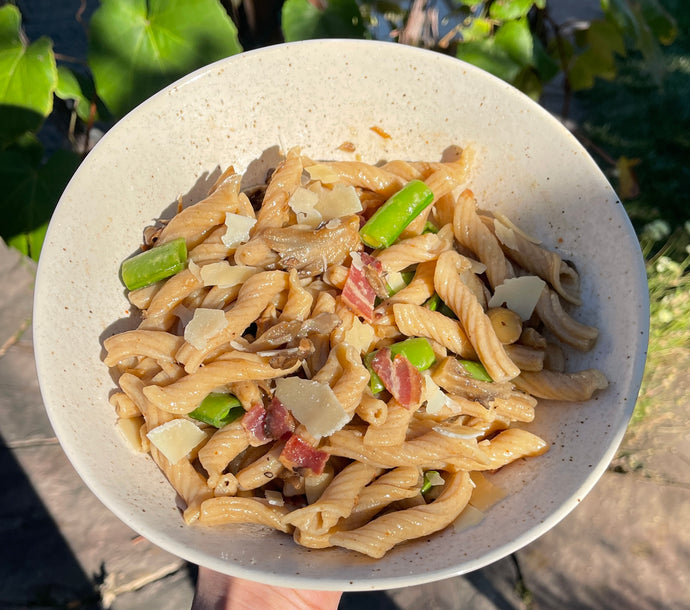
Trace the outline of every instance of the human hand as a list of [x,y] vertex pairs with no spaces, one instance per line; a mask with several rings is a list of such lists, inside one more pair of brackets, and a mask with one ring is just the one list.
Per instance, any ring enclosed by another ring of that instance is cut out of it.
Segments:
[[192,605],[192,610],[274,610],[336,610],[343,592],[323,591],[285,588],[262,584],[221,574],[199,566],[195,595]]

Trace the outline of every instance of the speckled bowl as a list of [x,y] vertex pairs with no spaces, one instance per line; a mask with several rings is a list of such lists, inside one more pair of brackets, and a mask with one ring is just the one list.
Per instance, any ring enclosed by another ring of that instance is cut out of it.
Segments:
[[[388,43],[330,40],[276,46],[235,56],[196,71],[149,99],[111,129],[85,160],[64,193],[50,225],[40,261],[35,294],[34,341],[41,388],[49,418],[65,451],[86,484],[120,519],[159,546],[190,561],[229,574],[282,586],[343,590],[383,589],[424,583],[471,571],[504,557],[546,532],[574,508],[604,472],[624,433],[636,399],[644,364],[648,325],[646,280],[637,241],[623,207],[595,163],[562,125],[520,92],[478,69],[439,54]],[[479,157],[471,185],[483,207],[498,208],[575,264],[581,274],[585,303],[577,318],[601,328],[600,339],[591,354],[568,353],[569,368],[599,367],[610,378],[610,387],[589,403],[574,406],[555,403],[542,406],[531,429],[552,443],[547,455],[507,467],[497,475],[497,482],[509,492],[476,527],[459,533],[453,529],[397,547],[378,562],[343,550],[310,550],[296,546],[290,537],[250,525],[213,529],[184,526],[172,490],[150,458],[132,453],[115,428],[116,417],[107,400],[115,385],[102,361],[102,338],[131,324],[128,305],[118,275],[119,263],[137,248],[144,227],[182,196],[186,204],[200,197],[221,168],[231,165],[259,176],[274,164],[277,152],[298,145],[309,157],[378,160],[397,158],[436,160],[450,144],[475,144]],[[345,140],[356,144],[355,154],[338,149]],[[381,128],[391,138],[384,138],[370,127]]]

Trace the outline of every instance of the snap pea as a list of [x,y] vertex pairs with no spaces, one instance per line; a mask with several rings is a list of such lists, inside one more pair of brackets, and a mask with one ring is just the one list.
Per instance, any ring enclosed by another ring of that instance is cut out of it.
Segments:
[[433,193],[425,183],[420,180],[413,180],[392,196],[376,211],[360,230],[360,238],[365,245],[374,248],[385,248],[391,245],[400,235],[403,231],[433,200]]
[[185,239],[181,237],[138,254],[124,261],[121,266],[121,279],[129,291],[144,287],[171,276],[177,273],[185,268],[187,259],[187,251]]
[[492,382],[492,379],[484,367],[480,362],[460,359],[458,361],[462,366],[469,376],[480,381]]
[[205,397],[197,408],[188,414],[193,418],[208,424],[217,428],[221,428],[229,423],[233,422],[244,414],[244,410],[238,398],[232,394],[216,392],[212,392]]

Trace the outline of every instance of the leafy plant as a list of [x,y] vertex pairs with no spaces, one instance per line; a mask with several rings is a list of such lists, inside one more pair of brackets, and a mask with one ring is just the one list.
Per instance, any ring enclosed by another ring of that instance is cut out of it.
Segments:
[[[80,64],[55,55],[50,39],[26,40],[18,8],[10,3],[0,9],[0,177],[4,185],[0,214],[0,237],[32,258],[38,258],[47,223],[60,195],[84,154],[88,153],[89,135],[95,124],[104,130],[157,90],[198,67],[243,50],[240,37],[250,49],[270,39],[261,35],[261,17],[268,23],[267,6],[280,6],[282,41],[328,37],[369,38],[422,46],[463,59],[490,71],[538,100],[545,84],[562,74],[566,95],[565,116],[571,92],[589,87],[600,78],[613,78],[617,69],[616,58],[632,49],[642,54],[649,72],[660,82],[664,68],[659,47],[672,41],[676,34],[675,22],[656,0],[602,0],[603,18],[587,24],[556,24],[550,16],[548,0],[410,0],[388,1],[336,0],[255,0],[103,0],[88,24],[89,47],[87,60]],[[80,130],[87,136],[78,147],[73,137],[71,150],[46,151],[37,136],[45,120],[59,121],[67,107],[71,135]],[[236,23],[247,24],[245,31],[239,32]]]
[[59,65],[50,40],[44,37],[29,43],[22,29],[20,11],[11,3],[0,8],[0,179],[3,185],[2,207],[0,211],[0,234],[8,243],[34,259],[38,258],[48,222],[59,197],[86,151],[60,150],[48,155],[37,137],[42,124],[53,113],[56,98],[70,106],[74,120],[80,121],[89,129],[96,120],[106,121],[105,128],[159,89],[194,69],[242,50],[234,23],[217,0],[104,0],[91,18],[88,70],[74,70],[63,61]]

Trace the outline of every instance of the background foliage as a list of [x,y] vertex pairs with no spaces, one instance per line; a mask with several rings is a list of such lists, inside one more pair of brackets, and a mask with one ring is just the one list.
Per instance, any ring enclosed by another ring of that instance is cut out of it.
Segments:
[[[368,2],[345,0],[103,0],[87,22],[88,52],[86,63],[56,55],[50,38],[27,39],[19,9],[12,2],[0,7],[0,180],[3,186],[0,234],[8,243],[37,260],[49,218],[60,195],[91,143],[93,129],[104,131],[144,99],[181,76],[212,61],[246,50],[279,42],[328,37],[380,39],[424,47],[462,59],[486,69],[538,100],[549,83],[558,82],[564,91],[563,119],[569,115],[571,96],[622,75],[644,83],[638,93],[651,100],[668,85],[673,71],[666,51],[677,39],[679,28],[662,0],[601,0],[602,18],[586,23],[555,23],[547,0],[421,0]],[[654,189],[640,189],[635,171],[646,172],[649,164],[640,165],[641,156],[627,157],[628,142],[607,141],[601,125],[592,120],[583,136],[602,142],[597,151],[622,197],[632,200],[628,210],[645,210],[635,216],[641,232],[650,221],[662,219],[671,229],[682,225],[684,209],[669,213],[670,206],[650,205]],[[64,150],[46,150],[40,135],[46,121],[65,121],[71,147]],[[655,135],[653,124],[638,125],[630,131],[645,131],[635,142],[639,148]],[[683,96],[668,97],[669,112],[688,112]],[[687,149],[687,138],[669,125],[671,139]],[[619,108],[614,91],[608,96],[612,112]],[[665,160],[655,159],[659,170],[664,171]],[[679,186],[688,177],[676,176]]]

